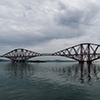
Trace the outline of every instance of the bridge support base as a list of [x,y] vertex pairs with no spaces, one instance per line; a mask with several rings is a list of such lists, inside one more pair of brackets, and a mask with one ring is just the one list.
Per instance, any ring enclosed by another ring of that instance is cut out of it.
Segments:
[[83,61],[79,61],[80,64],[83,64],[85,62]]
[[91,64],[93,62],[91,61],[87,61],[88,64]]
[[12,60],[12,62],[16,63],[27,62],[25,60]]
[[87,62],[87,64],[91,64],[93,62],[91,61],[79,61],[80,64],[84,64],[82,63]]

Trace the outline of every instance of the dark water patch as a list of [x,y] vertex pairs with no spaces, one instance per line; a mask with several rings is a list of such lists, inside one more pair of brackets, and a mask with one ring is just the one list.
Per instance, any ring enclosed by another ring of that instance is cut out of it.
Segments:
[[100,65],[94,64],[80,64],[73,62],[75,63],[59,63],[55,62],[45,63],[21,63],[17,64],[17,63],[4,62],[0,62],[0,100],[81,100],[99,100],[100,96]]

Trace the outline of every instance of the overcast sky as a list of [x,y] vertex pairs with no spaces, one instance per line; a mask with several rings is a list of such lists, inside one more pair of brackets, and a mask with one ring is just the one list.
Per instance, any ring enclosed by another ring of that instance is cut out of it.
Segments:
[[85,42],[90,42],[100,44],[100,0],[0,0],[0,54],[3,54],[7,52],[16,48],[22,48],[29,49],[29,50],[42,53],[47,52],[47,53],[52,52],[58,51],[65,48],[78,44]]

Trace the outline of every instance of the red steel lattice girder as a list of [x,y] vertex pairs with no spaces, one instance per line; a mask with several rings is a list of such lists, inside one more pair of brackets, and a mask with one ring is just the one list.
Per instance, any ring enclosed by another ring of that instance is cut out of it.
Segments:
[[84,44],[80,44],[67,48],[54,53],[46,53],[42,54],[28,50],[19,48],[20,49],[15,49],[1,56],[4,57],[8,58],[14,61],[19,60],[24,60],[24,61],[30,58],[40,56],[61,56],[66,57],[82,62],[86,61],[88,62],[96,60],[100,58],[100,45],[96,44],[88,43],[82,43]]

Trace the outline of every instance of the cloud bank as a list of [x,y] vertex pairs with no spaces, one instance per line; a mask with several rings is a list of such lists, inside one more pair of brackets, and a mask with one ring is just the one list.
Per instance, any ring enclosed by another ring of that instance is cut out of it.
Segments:
[[0,45],[1,49],[0,53],[4,53],[12,49],[21,47],[22,48],[26,48],[34,51],[41,52],[52,52],[60,50],[68,47],[74,45],[84,42],[89,42],[96,43],[100,44],[100,39],[99,35],[100,30],[99,25],[100,27],[100,3],[99,1],[91,0],[83,1],[85,0],[78,1],[80,0],[76,0],[76,2],[73,0],[67,1],[69,0],[13,0],[0,0]]

